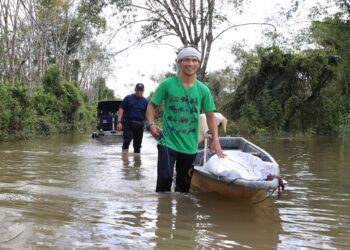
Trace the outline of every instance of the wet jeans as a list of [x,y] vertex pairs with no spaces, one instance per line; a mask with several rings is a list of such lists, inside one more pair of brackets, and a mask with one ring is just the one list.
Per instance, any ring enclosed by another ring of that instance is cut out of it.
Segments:
[[123,122],[123,144],[122,148],[124,149],[128,149],[131,142],[133,139],[133,143],[134,153],[140,153],[141,146],[143,137],[144,127],[144,122],[132,121],[125,121],[127,122]]
[[175,191],[180,192],[188,192],[190,187],[193,169],[193,163],[197,154],[186,154],[177,152],[167,147],[158,144],[158,151],[157,178],[157,182],[156,191],[158,192],[171,191],[171,185],[173,180],[174,166],[176,170]]

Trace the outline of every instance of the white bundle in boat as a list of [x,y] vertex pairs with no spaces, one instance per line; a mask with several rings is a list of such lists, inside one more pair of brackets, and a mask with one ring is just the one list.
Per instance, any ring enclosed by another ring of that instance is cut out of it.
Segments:
[[243,178],[249,180],[262,180],[266,179],[268,175],[276,175],[277,164],[269,162],[262,161],[260,158],[248,153],[246,153],[239,151],[223,151],[227,156],[223,158],[218,158],[217,155],[212,156],[204,165],[202,169],[219,177],[239,178]]

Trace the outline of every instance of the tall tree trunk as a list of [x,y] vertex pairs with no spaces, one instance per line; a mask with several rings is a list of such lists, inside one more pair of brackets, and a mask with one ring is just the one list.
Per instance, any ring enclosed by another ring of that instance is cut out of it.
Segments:
[[33,0],[30,0],[29,3],[29,17],[30,29],[28,47],[28,72],[27,74],[29,86],[30,91],[32,88],[32,66],[33,48],[33,35],[34,31],[33,26],[34,26],[33,19]]
[[0,8],[1,13],[0,18],[2,18],[2,29],[1,27],[2,35],[1,33],[3,52],[2,56],[3,64],[3,69],[5,78],[9,78],[9,67],[10,63],[9,56],[9,22],[10,0],[4,1],[6,0],[2,0],[0,1],[1,7],[0,5],[1,9]]
[[10,63],[10,71],[11,77],[10,75],[11,82],[13,85],[15,84],[18,72],[17,73],[16,51],[17,33],[18,15],[20,5],[20,1],[18,0],[16,2],[15,12],[14,10],[14,15],[12,15],[13,21],[13,33],[11,41]]

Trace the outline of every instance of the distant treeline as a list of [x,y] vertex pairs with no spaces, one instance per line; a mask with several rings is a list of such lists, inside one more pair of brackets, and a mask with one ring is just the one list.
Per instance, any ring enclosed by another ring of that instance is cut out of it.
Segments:
[[[214,94],[218,109],[223,112],[232,121],[229,129],[231,134],[280,134],[285,133],[292,134],[337,136],[350,137],[350,23],[349,19],[350,8],[343,8],[337,13],[326,18],[322,21],[316,21],[300,35],[299,39],[303,43],[298,45],[297,40],[292,48],[283,47],[281,42],[272,41],[271,46],[258,46],[255,50],[247,52],[240,46],[233,48],[234,59],[240,64],[238,71],[229,68],[206,75],[206,82]],[[309,47],[309,49],[300,49],[303,47]]]
[[95,107],[88,104],[88,98],[74,83],[66,81],[62,78],[60,70],[56,65],[52,65],[47,71],[43,78],[43,84],[29,91],[23,84],[18,83],[13,85],[7,82],[0,84],[0,142],[9,140],[30,138],[37,136],[45,136],[57,133],[70,133],[76,131],[84,131],[91,128],[95,118]]
[[106,87],[105,80],[110,71],[110,56],[96,38],[106,27],[105,20],[94,14],[94,7],[90,5],[89,1],[63,1],[59,0],[47,1],[2,1],[0,7],[0,141],[59,133],[66,133],[76,131],[90,130],[94,122],[96,102],[101,99],[114,99],[113,91]]
[[234,133],[262,134],[281,133],[300,133],[311,135],[333,135],[350,136],[350,98],[346,88],[339,80],[338,72],[341,62],[339,56],[324,50],[312,50],[301,53],[284,52],[278,47],[263,48],[259,47],[254,56],[245,54],[242,59],[243,65],[237,78],[238,84],[232,93],[219,93],[219,106],[233,123],[231,127]]
[[[96,101],[103,99],[114,99],[113,91],[107,88],[105,80],[112,70],[111,55],[96,39],[97,35],[106,30],[106,21],[101,15],[103,9],[114,4],[117,9],[115,15],[120,22],[121,28],[128,24],[126,16],[130,17],[131,23],[135,23],[135,12],[131,11],[135,6],[132,2],[118,1],[23,1],[15,0],[0,5],[0,141],[59,133],[67,133],[90,129],[94,126]],[[238,68],[229,68],[206,74],[204,64],[198,76],[210,87],[216,102],[218,111],[224,113],[229,120],[229,134],[257,134],[266,135],[283,133],[309,135],[350,136],[350,6],[342,0],[333,0],[338,12],[328,15],[322,7],[315,15],[327,16],[321,21],[314,21],[311,26],[296,36],[290,45],[286,44],[282,35],[274,32],[266,35],[266,43],[248,52],[244,45],[235,45],[232,50],[232,60]],[[161,18],[150,18],[142,30],[140,39],[154,36],[158,42],[159,28],[168,36],[170,27],[178,27],[162,23],[173,19],[163,17],[163,12],[153,11],[149,8],[156,6],[166,6],[166,1],[150,1],[157,5],[152,4],[147,7],[154,14],[161,14]],[[210,12],[210,28],[218,27],[227,17]],[[218,10],[212,1],[199,1],[208,4],[208,10]],[[172,15],[186,17],[188,14],[178,15],[179,8],[184,9],[180,2]],[[195,40],[196,45],[207,44],[200,35]],[[178,35],[184,46],[189,43],[191,39]],[[205,63],[209,59],[210,45],[206,51]],[[213,34],[208,33],[208,42],[213,42]],[[192,7],[199,2],[191,1]],[[205,20],[194,18],[187,21]]]

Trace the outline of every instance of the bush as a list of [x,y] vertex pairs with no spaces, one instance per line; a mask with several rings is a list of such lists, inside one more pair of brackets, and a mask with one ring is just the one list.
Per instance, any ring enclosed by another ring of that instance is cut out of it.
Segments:
[[0,88],[0,126],[1,136],[0,140],[7,140],[21,138],[25,138],[30,137],[34,130],[33,124],[33,120],[31,116],[32,111],[27,91],[21,84],[10,85],[7,83],[3,83]]
[[49,67],[43,79],[43,85],[32,90],[31,96],[25,87],[18,83],[15,85],[4,83],[0,85],[0,141],[4,141],[16,139],[24,139],[32,137],[36,135],[43,136],[59,133],[70,133],[76,131],[82,132],[91,129],[95,121],[95,108],[87,105],[86,95],[73,83],[65,81],[61,78],[59,68],[54,65]]

